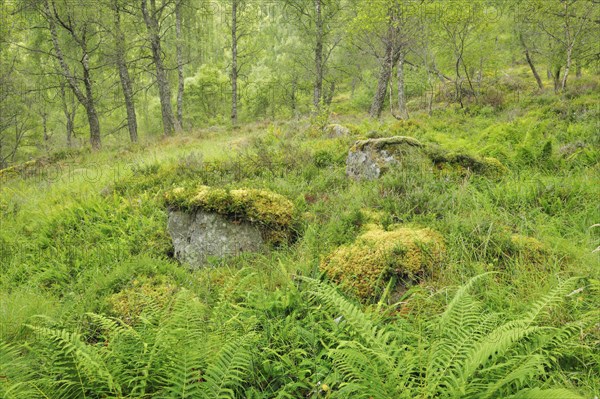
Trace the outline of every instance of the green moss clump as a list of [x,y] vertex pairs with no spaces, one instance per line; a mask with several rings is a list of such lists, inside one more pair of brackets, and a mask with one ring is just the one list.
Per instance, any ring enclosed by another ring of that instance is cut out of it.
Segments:
[[512,234],[510,240],[513,253],[529,264],[542,265],[549,255],[550,251],[545,244],[535,238],[518,234]]
[[138,321],[141,314],[148,308],[166,308],[177,291],[176,283],[168,277],[162,275],[154,277],[141,276],[131,281],[129,286],[119,292],[108,297],[107,301],[112,314],[125,322],[129,324],[134,324]]
[[391,276],[398,276],[413,278],[422,273],[429,270],[442,259],[445,251],[442,237],[432,230],[404,227],[389,231],[385,231],[378,227],[371,226],[370,230],[359,236],[353,244],[340,247],[321,262],[321,269],[329,278],[338,283],[346,290],[363,299],[369,299],[381,292]]
[[170,208],[185,211],[194,211],[201,210],[209,212],[214,212],[235,220],[242,220],[259,225],[265,234],[265,238],[271,242],[282,242],[286,238],[290,237],[290,232],[294,223],[294,207],[291,201],[281,195],[265,190],[244,188],[232,190],[221,189],[202,185],[195,189],[176,188],[165,193],[165,202]]
[[414,147],[423,147],[423,144],[416,139],[411,137],[405,136],[395,136],[393,137],[378,138],[374,139],[362,140],[357,141],[351,149],[352,152],[360,151],[364,150],[364,147],[367,146],[377,150],[385,149],[391,146],[406,145]]
[[467,170],[493,178],[498,178],[506,174],[508,170],[498,159],[491,157],[480,158],[469,154],[461,153],[448,153],[443,151],[438,148],[432,148],[428,150],[428,155],[434,164],[441,168],[454,167],[461,169]]
[[25,177],[36,174],[36,169],[43,167],[45,163],[40,160],[31,160],[26,162],[2,169],[0,171],[0,181],[4,180],[8,180],[20,176]]

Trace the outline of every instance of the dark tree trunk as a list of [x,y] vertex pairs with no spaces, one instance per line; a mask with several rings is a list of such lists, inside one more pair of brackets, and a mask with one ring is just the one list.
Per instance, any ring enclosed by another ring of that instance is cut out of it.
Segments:
[[125,38],[121,26],[118,0],[115,0],[114,5],[114,18],[116,42],[116,62],[118,70],[126,107],[128,127],[131,142],[136,143],[138,139],[137,128],[137,120],[132,85],[126,61],[126,56],[124,48]]
[[163,125],[163,131],[165,136],[169,135],[174,131],[180,131],[181,127],[175,118],[172,110],[171,101],[171,90],[164,65],[163,66],[161,43],[155,0],[150,0],[150,10],[148,10],[147,0],[141,0],[141,9],[148,33],[151,46],[152,56],[156,71],[156,80],[159,91],[159,98],[161,105],[161,110]]
[[559,92],[561,88],[561,78],[560,80],[562,66],[558,66],[553,69],[555,70],[550,72],[551,76],[553,80],[554,89],[555,93]]
[[370,116],[373,118],[379,118],[382,112],[384,104],[386,92],[391,75],[391,67],[393,64],[393,42],[392,38],[393,32],[393,27],[389,26],[384,57],[381,60],[377,89],[370,109]]
[[60,86],[61,92],[61,96],[63,111],[65,117],[66,135],[66,139],[67,145],[70,149],[72,146],[72,140],[74,129],[74,121],[76,110],[76,105],[75,98],[72,98],[72,106],[71,104],[72,111],[70,111],[69,106],[67,95],[65,88],[65,83],[61,80]]
[[525,42],[524,38],[522,34],[520,34],[519,37],[520,41],[525,53],[526,60],[536,80],[539,89],[542,90],[543,88],[543,83],[536,69],[532,59],[528,48]]
[[315,8],[316,37],[315,56],[315,70],[316,74],[315,78],[314,89],[313,103],[316,110],[319,110],[322,97],[323,71],[323,27],[322,12],[321,8],[322,4],[322,0],[314,0]]
[[183,0],[177,0],[175,11],[176,17],[176,52],[178,76],[177,106],[177,120],[180,126],[183,127],[183,105],[184,83],[183,63],[182,32],[182,17],[181,8]]
[[354,98],[356,88],[358,81],[359,80],[355,77],[353,77],[351,84],[351,94],[350,98]]
[[325,99],[325,104],[328,108],[331,104],[335,93],[335,90],[336,86],[335,81],[332,81],[330,85],[330,86],[329,90]]
[[290,100],[290,106],[294,116],[296,116],[297,106],[296,91],[297,93],[297,78],[295,74],[292,80]]
[[232,0],[232,23],[231,27],[232,43],[232,64],[231,75],[232,95],[232,99],[231,117],[232,125],[236,126],[238,121],[238,95],[237,80],[238,76],[237,53],[237,0]]
[[90,74],[89,57],[87,46],[85,29],[81,36],[76,35],[75,30],[72,26],[67,29],[75,41],[80,45],[83,55],[81,61],[83,72],[83,79],[85,90],[85,95],[81,90],[76,79],[70,71],[59,43],[56,28],[55,18],[57,17],[56,10],[54,10],[54,15],[50,13],[48,1],[44,1],[44,5],[46,17],[49,23],[51,37],[56,54],[64,76],[71,89],[78,100],[85,107],[88,118],[90,133],[90,142],[93,150],[99,150],[101,147],[101,141],[100,126],[93,95],[93,86]]
[[48,149],[48,145],[49,139],[47,127],[47,111],[43,110],[41,115],[42,119],[43,135],[44,144],[44,148],[47,152]]
[[67,145],[69,148],[72,147],[72,140],[74,128],[74,123],[73,119],[69,113],[67,111],[66,120],[66,125],[67,141]]
[[90,74],[89,61],[89,57],[87,51],[87,46],[84,35],[82,49],[84,50],[84,54],[82,63],[83,67],[84,86],[85,86],[87,102],[85,107],[90,127],[90,142],[93,149],[97,150],[101,148],[101,140],[99,119],[96,111],[94,95],[93,94],[93,87]]
[[525,52],[525,54],[527,62],[536,80],[539,89],[542,90],[543,88],[543,83],[536,69],[528,49],[526,47]]

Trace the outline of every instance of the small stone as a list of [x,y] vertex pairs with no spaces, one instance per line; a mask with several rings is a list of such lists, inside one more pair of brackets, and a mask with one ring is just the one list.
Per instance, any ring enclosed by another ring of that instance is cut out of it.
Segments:
[[410,156],[422,156],[420,149],[424,146],[414,138],[402,136],[394,136],[394,137],[362,140],[356,142],[349,152],[346,164],[346,175],[355,179],[373,180],[379,178],[384,172],[388,168],[392,165],[399,163],[403,157]]
[[326,130],[328,137],[333,138],[340,137],[344,137],[350,135],[350,131],[347,127],[337,124],[331,124],[327,126]]

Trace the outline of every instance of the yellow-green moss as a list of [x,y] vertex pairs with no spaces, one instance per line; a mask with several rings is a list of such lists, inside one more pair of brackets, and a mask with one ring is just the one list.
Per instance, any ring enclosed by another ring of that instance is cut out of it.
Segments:
[[362,298],[367,299],[379,293],[392,275],[396,275],[411,278],[431,269],[433,265],[440,261],[445,251],[442,237],[437,233],[427,228],[422,229],[403,227],[389,231],[385,231],[378,227],[374,227],[359,236],[353,244],[340,247],[321,262],[321,270],[327,274],[329,278],[338,283],[345,289]]
[[151,306],[154,308],[166,308],[177,290],[175,282],[169,278],[165,276],[150,277],[146,276],[140,276],[132,281],[128,286],[119,292],[108,297],[107,301],[112,314],[127,323],[132,324],[136,322],[145,309]]
[[351,149],[351,151],[363,151],[365,146],[368,146],[375,149],[384,149],[391,146],[406,145],[416,147],[424,147],[417,139],[411,137],[405,136],[394,136],[392,137],[378,138],[376,139],[360,140],[355,143]]
[[176,188],[164,194],[166,203],[170,208],[186,211],[203,210],[209,212],[214,212],[236,220],[243,220],[263,227],[264,238],[271,242],[282,242],[289,238],[294,219],[294,208],[293,203],[283,196],[266,190],[244,188],[232,190],[203,186],[194,189]]
[[498,159],[491,157],[485,157],[483,158],[464,153],[459,153],[447,152],[438,148],[432,147],[427,150],[430,159],[442,170],[466,170],[485,175],[494,178],[499,178],[509,171]]
[[0,180],[7,180],[16,177],[20,175],[27,176],[35,173],[35,169],[44,165],[42,162],[37,160],[31,160],[26,162],[2,169],[0,171]]
[[514,254],[518,256],[527,263],[539,265],[543,263],[546,260],[550,253],[548,247],[543,243],[535,238],[517,234],[512,234],[510,240],[513,248]]

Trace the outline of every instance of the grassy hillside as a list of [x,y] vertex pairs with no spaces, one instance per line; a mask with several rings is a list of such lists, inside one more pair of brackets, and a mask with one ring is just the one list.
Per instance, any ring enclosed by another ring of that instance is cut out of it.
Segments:
[[[598,200],[600,196],[600,103],[595,85],[587,84],[562,97],[551,94],[521,96],[496,106],[471,107],[469,113],[450,107],[412,113],[410,121],[370,120],[363,115],[333,114],[329,121],[349,127],[350,137],[326,138],[315,120],[295,120],[252,124],[235,130],[207,129],[127,148],[116,148],[99,153],[63,152],[28,166],[2,171],[0,177],[0,395],[7,398],[210,397],[287,398],[345,397],[386,398],[469,397],[592,398],[600,394],[599,314],[600,278],[597,248],[600,244]],[[191,272],[173,260],[163,193],[175,187],[195,187],[199,185],[269,189],[292,200],[297,212],[297,241],[261,254],[246,255]],[[433,229],[443,238],[446,257],[415,282],[384,281],[376,294],[363,299],[339,288],[321,272],[320,263],[338,247],[351,244],[373,223],[385,231],[395,226]],[[450,150],[500,159],[509,172],[498,178],[485,177],[460,168],[437,169],[414,163],[372,182],[355,182],[345,177],[345,156],[357,138],[405,135]]]

